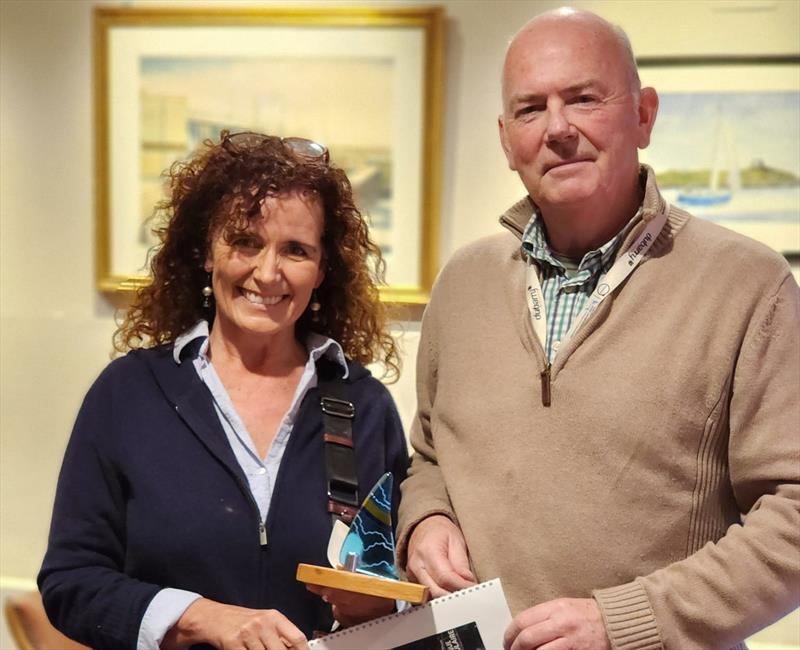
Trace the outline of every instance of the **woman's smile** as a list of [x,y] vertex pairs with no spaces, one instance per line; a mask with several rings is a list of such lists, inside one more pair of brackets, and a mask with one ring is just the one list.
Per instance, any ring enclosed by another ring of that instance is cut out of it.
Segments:
[[267,296],[242,288],[239,289],[243,297],[251,303],[259,305],[270,306],[275,305],[285,298],[285,294],[274,296]]

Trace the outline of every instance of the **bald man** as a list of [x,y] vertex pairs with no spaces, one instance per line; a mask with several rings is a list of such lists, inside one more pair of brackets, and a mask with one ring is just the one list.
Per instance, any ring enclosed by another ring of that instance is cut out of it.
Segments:
[[784,259],[766,247],[669,205],[660,194],[652,170],[638,163],[638,149],[648,146],[659,103],[654,88],[642,88],[626,35],[596,15],[564,9],[536,17],[513,38],[505,59],[500,139],[510,168],[518,173],[528,194],[500,218],[507,232],[480,240],[455,254],[438,279],[424,317],[418,362],[418,411],[411,435],[415,453],[401,503],[398,552],[408,574],[440,595],[500,576],[515,618],[506,633],[505,648],[588,649],[741,648],[743,639],[797,606],[800,599],[800,403],[800,291]]

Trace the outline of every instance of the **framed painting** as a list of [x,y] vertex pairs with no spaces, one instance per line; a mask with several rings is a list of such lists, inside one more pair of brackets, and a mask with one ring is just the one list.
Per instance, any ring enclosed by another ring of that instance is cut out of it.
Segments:
[[154,244],[150,219],[165,190],[164,172],[176,160],[187,158],[206,138],[217,139],[222,129],[308,138],[327,145],[333,162],[345,170],[353,184],[355,198],[386,261],[386,287],[381,287],[382,298],[393,303],[425,303],[437,270],[444,15],[439,7],[383,8],[98,8],[94,12],[96,155],[96,209],[97,285],[102,291],[127,291],[148,282],[146,259]]
[[638,60],[642,85],[655,87],[661,100],[650,146],[641,152],[641,160],[655,168],[661,189],[668,200],[696,215],[716,222],[767,244],[796,264],[800,250],[800,56],[769,56],[765,57],[702,57],[643,59]]

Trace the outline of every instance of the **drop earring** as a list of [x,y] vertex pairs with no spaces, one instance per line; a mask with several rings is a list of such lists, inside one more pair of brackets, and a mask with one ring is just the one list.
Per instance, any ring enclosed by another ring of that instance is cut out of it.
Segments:
[[210,271],[207,275],[206,285],[202,289],[202,293],[203,297],[202,306],[205,309],[209,309],[211,306],[211,301],[210,299],[213,294],[213,290],[211,284],[211,275]]
[[311,318],[312,322],[318,323],[320,321],[320,317],[321,305],[318,299],[316,290],[313,290],[310,305],[309,303],[309,308],[311,312]]

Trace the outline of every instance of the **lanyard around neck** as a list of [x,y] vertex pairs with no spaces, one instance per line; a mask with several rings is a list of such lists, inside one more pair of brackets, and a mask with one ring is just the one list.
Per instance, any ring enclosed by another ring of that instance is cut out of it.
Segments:
[[[644,258],[666,223],[668,206],[650,221],[639,236],[615,262],[608,272],[600,277],[595,289],[561,341],[561,348],[589,318],[603,300],[619,286]],[[534,330],[542,345],[546,350],[547,317],[543,290],[532,258],[529,254],[528,260],[526,290],[526,298]]]

